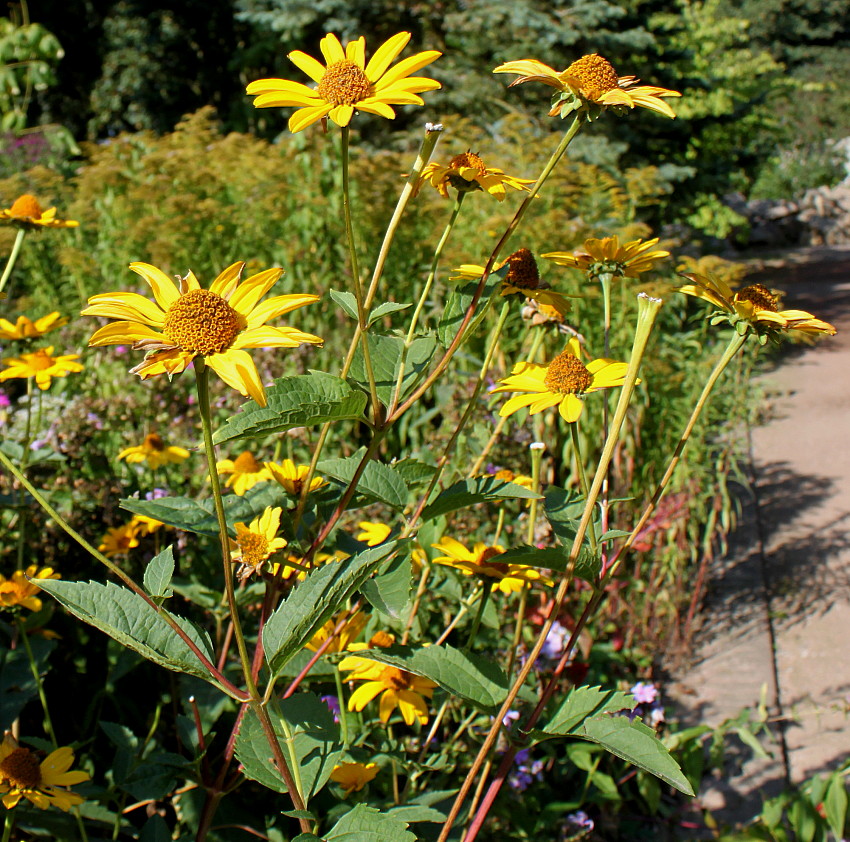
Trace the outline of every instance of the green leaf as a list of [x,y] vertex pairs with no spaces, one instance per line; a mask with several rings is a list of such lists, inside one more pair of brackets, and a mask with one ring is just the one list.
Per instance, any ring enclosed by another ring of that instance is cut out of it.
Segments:
[[[4,645],[0,649],[0,732],[10,729],[27,703],[37,695],[37,687],[26,651],[23,646],[11,649]],[[56,647],[56,641],[38,637],[31,637],[31,647],[39,673],[44,673],[49,655]]]
[[408,458],[392,463],[393,469],[399,474],[408,486],[430,481],[436,471],[436,467],[412,458]]
[[[471,303],[479,282],[478,280],[471,280],[466,282],[461,282],[453,288],[449,295],[446,306],[437,328],[437,336],[440,342],[444,347],[448,347],[455,339],[465,314]],[[485,316],[491,298],[507,273],[509,267],[507,265],[490,273],[487,280],[475,313],[468,326],[465,338],[471,336]]]
[[441,823],[446,821],[446,814],[431,807],[415,804],[407,804],[402,806],[391,808],[387,814],[392,817],[409,823],[418,822],[430,822]]
[[[276,705],[276,709],[269,707],[269,714],[284,757],[291,769],[297,769],[306,801],[323,787],[342,754],[342,746],[339,729],[328,706],[313,693],[305,692],[280,701]],[[246,775],[273,790],[286,793],[286,787],[272,759],[271,750],[259,720],[252,711],[247,711],[243,720],[235,747],[237,759],[244,765]]]
[[[554,533],[567,550],[567,557],[572,548],[584,508],[584,499],[575,493],[555,486],[549,486],[544,495],[545,513]],[[596,582],[601,571],[601,555],[593,553],[589,545],[589,536],[585,535],[584,541],[577,556],[574,569],[575,575],[591,584]]]
[[[395,508],[403,509],[407,502],[407,487],[400,475],[391,466],[370,459],[358,482],[357,492]],[[350,484],[366,450],[361,448],[357,453],[350,457],[324,460],[318,464],[317,469],[324,476],[333,478],[345,485]]]
[[565,570],[568,557],[567,553],[562,546],[539,548],[531,545],[523,544],[505,551],[498,559],[499,563],[519,564],[539,568],[545,568],[560,571]]
[[358,319],[357,302],[356,297],[353,293],[345,291],[329,290],[330,297],[334,301],[344,310],[347,315],[356,320]]
[[368,322],[371,326],[376,320],[393,313],[405,310],[413,305],[410,303],[384,302],[370,311]]
[[626,716],[603,714],[585,720],[577,736],[602,746],[613,754],[661,779],[686,795],[695,795],[690,784],[678,765],[653,730],[637,719],[631,720]]
[[139,842],[171,842],[172,836],[170,829],[164,819],[160,816],[156,814],[149,818],[143,827],[139,836]]
[[266,390],[267,406],[262,407],[252,400],[245,404],[241,412],[229,419],[214,435],[214,443],[220,444],[242,437],[260,437],[285,431],[296,427],[309,426],[332,421],[361,419],[368,398],[344,380],[324,372],[312,371],[308,374],[279,378]]
[[834,773],[830,778],[824,802],[826,817],[833,834],[838,839],[843,838],[847,812],[848,798],[842,774]]
[[327,563],[309,573],[304,580],[298,583],[269,619],[263,631],[263,643],[267,660],[273,673],[277,673],[294,655],[300,651],[322,625],[333,616],[352,594],[359,589],[381,561],[396,551],[397,542],[391,541],[369,549],[341,561]]
[[541,499],[534,492],[515,483],[499,479],[494,476],[488,476],[461,480],[441,492],[423,511],[422,516],[423,520],[429,520],[440,516],[478,503],[511,499]]
[[388,814],[382,814],[375,808],[359,803],[354,809],[344,815],[325,836],[326,842],[416,842],[416,836],[407,830],[407,823]]
[[39,582],[40,588],[56,599],[77,618],[99,629],[123,645],[137,652],[146,658],[173,671],[184,672],[211,681],[209,673],[189,647],[165,621],[164,615],[171,616],[207,658],[214,660],[211,642],[207,634],[188,621],[162,609],[156,610],[135,593],[114,583],[78,582],[44,579]]
[[[405,339],[402,337],[369,333],[368,339],[372,369],[375,378],[378,397],[384,405],[389,405],[393,396],[398,376]],[[432,335],[416,338],[409,347],[406,359],[400,399],[411,390],[420,376],[428,366],[437,346],[436,340]],[[358,347],[349,372],[350,379],[356,382],[364,391],[368,392],[368,379],[362,353],[362,347]]]
[[496,663],[474,653],[465,653],[446,644],[417,648],[402,646],[366,650],[357,653],[358,657],[394,666],[430,679],[452,695],[459,697],[482,710],[492,712],[499,706],[507,695],[508,683],[506,676]]
[[609,712],[614,712],[626,709],[631,710],[637,703],[632,695],[620,691],[604,690],[598,686],[582,686],[573,689],[555,712],[547,725],[542,730],[545,734],[562,736],[575,735],[582,724],[587,718]]
[[399,554],[372,578],[365,581],[360,590],[364,597],[380,612],[393,619],[399,619],[407,614],[405,610],[409,604],[410,596],[412,573],[411,561],[409,556]]
[[155,598],[167,598],[173,596],[173,589],[169,587],[175,568],[172,547],[169,546],[150,561],[144,571],[143,582],[145,589],[149,595]]

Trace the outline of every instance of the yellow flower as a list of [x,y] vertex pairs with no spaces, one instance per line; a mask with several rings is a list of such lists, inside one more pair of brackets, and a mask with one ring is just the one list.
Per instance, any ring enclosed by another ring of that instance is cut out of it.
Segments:
[[287,580],[294,576],[299,582],[305,578],[307,571],[331,561],[337,562],[349,556],[345,553],[338,551],[333,554],[321,553],[315,554],[311,563],[306,562],[303,557],[294,555],[286,555],[286,562],[280,563],[276,562],[272,564],[270,571],[271,576]]
[[70,373],[83,371],[83,365],[74,361],[79,359],[79,355],[74,354],[53,357],[53,345],[31,353],[26,353],[17,358],[7,358],[2,361],[8,367],[0,373],[0,381],[16,378],[24,378],[35,377],[37,386],[42,390],[49,388],[54,377],[65,377]]
[[205,362],[226,383],[262,406],[266,406],[265,392],[256,367],[246,348],[275,347],[293,348],[305,343],[321,345],[321,338],[290,327],[275,327],[265,324],[270,320],[320,299],[318,295],[306,294],[281,295],[259,302],[283,273],[281,269],[269,269],[252,276],[240,284],[244,263],[238,262],[225,269],[208,289],[202,289],[191,271],[176,285],[163,271],[147,263],[131,263],[130,269],[140,275],[151,287],[155,303],[137,293],[117,292],[94,295],[82,314],[120,320],[96,330],[89,342],[90,346],[129,344],[148,353],[143,362],[131,370],[143,379],[162,374],[172,376],[183,371],[196,356],[202,356]]
[[[279,465],[273,462],[265,462],[264,464],[271,477],[291,495],[298,496],[302,493],[304,482],[309,472],[309,465],[296,465],[292,459],[286,459]],[[309,494],[328,483],[322,478],[314,475],[310,483]]]
[[567,348],[546,365],[529,362],[520,362],[514,366],[511,376],[499,381],[500,385],[490,391],[495,392],[518,392],[522,393],[511,398],[503,405],[499,413],[501,417],[506,417],[524,407],[528,407],[531,415],[558,405],[561,416],[568,422],[576,422],[583,411],[583,395],[605,388],[622,386],[628,367],[628,363],[602,358],[594,360],[585,366],[578,357],[577,342],[571,341]]
[[52,568],[46,567],[39,570],[37,565],[32,564],[25,571],[21,570],[15,571],[9,579],[0,574],[0,608],[13,608],[20,606],[35,612],[41,611],[42,600],[34,595],[41,590],[36,582],[40,580],[62,578]]
[[89,780],[90,774],[79,770],[69,771],[74,761],[74,753],[70,747],[61,747],[52,752],[39,763],[38,756],[31,750],[19,746],[11,733],[7,732],[0,747],[0,791],[4,807],[8,810],[13,809],[23,797],[42,810],[54,805],[64,811],[84,802],[84,797],[65,788]]
[[0,209],[0,224],[9,224],[16,227],[28,229],[49,228],[63,228],[76,227],[80,224],[76,221],[57,219],[55,206],[44,211],[34,196],[28,194],[24,194],[17,198],[9,209]]
[[129,550],[139,546],[138,536],[141,525],[133,520],[122,526],[109,528],[103,537],[98,548],[104,555],[110,558],[120,554],[127,554]]
[[236,541],[232,542],[231,557],[232,561],[240,563],[238,578],[243,579],[251,575],[260,573],[265,563],[271,555],[287,546],[287,540],[276,536],[280,526],[282,507],[266,507],[263,513],[257,517],[247,526],[241,522],[235,523]]
[[216,462],[216,470],[219,475],[230,474],[225,484],[226,487],[232,487],[235,495],[242,496],[258,482],[271,480],[271,474],[269,470],[258,462],[250,451],[246,450],[235,460],[221,460]]
[[[431,680],[398,668],[369,661],[368,667],[360,668],[350,676],[348,680],[365,682],[354,691],[349,700],[348,708],[352,711],[362,711],[367,704],[380,694],[379,711],[380,722],[386,724],[395,709],[398,708],[406,724],[411,725],[416,721],[423,725],[427,723],[429,718],[428,709],[425,699],[430,699],[437,685]],[[339,669],[347,669],[344,665],[347,659],[339,664]]]
[[815,317],[806,311],[798,310],[779,310],[780,296],[760,284],[749,285],[733,293],[729,285],[714,275],[703,276],[692,273],[682,275],[694,284],[679,287],[679,292],[702,298],[717,307],[741,333],[749,327],[753,329],[759,337],[778,339],[782,332],[795,331],[807,335],[820,334],[834,335],[836,331],[834,326]]
[[485,191],[501,202],[506,198],[505,185],[520,190],[530,190],[526,185],[533,184],[534,180],[522,179],[508,175],[500,169],[487,167],[478,154],[468,151],[452,158],[446,166],[431,162],[423,169],[415,188],[415,194],[427,180],[445,198],[449,197],[448,188],[452,187],[460,192]]
[[620,277],[636,278],[642,273],[654,269],[656,263],[671,255],[668,251],[654,248],[660,242],[658,238],[645,241],[639,239],[620,245],[618,236],[600,239],[592,238],[585,241],[584,251],[568,252],[554,252],[543,254],[543,258],[551,260],[560,265],[575,268],[585,272],[592,278],[597,279],[604,274]]
[[531,490],[533,487],[533,478],[526,475],[518,475],[508,469],[502,469],[497,471],[492,475],[497,479],[514,483],[524,488]]
[[[395,635],[384,630],[379,630],[366,642],[350,642],[346,647],[346,651],[353,652],[359,652],[376,648],[390,648],[395,642]],[[374,661],[354,655],[349,655],[341,660],[337,667],[343,670],[352,671],[351,679],[358,678],[362,670],[371,671],[375,665]]]
[[133,516],[128,526],[131,529],[135,529],[137,534],[142,536],[146,536],[154,533],[165,525],[164,523],[151,517],[137,514]]
[[[527,248],[521,248],[510,255],[498,268],[508,267],[501,286],[500,295],[504,297],[513,294],[518,294],[535,301],[541,306],[554,309],[562,319],[570,309],[570,302],[561,294],[551,290],[547,284],[541,280],[537,264],[533,255]],[[484,272],[486,267],[473,264],[464,264],[453,271],[452,279],[479,280]]]
[[178,464],[190,456],[190,452],[184,448],[173,446],[167,446],[157,433],[149,433],[144,439],[141,445],[129,447],[121,451],[118,455],[117,460],[125,459],[129,463],[138,463],[146,461],[149,467],[154,470],[165,464]]
[[451,566],[461,571],[466,575],[472,575],[497,580],[496,588],[506,595],[523,589],[525,585],[537,581],[546,585],[551,585],[552,581],[535,568],[502,562],[496,560],[504,551],[504,547],[497,545],[489,546],[478,541],[471,551],[458,541],[445,535],[441,540],[431,546],[446,554],[432,559],[435,563]]
[[40,337],[52,330],[65,325],[69,320],[65,317],[61,317],[59,311],[55,311],[38,319],[34,322],[24,315],[18,316],[15,325],[5,319],[0,318],[0,338],[11,340],[27,339]]
[[[363,611],[358,611],[349,618],[325,650],[325,652],[341,652],[347,649],[352,642],[359,636],[368,621],[368,616]],[[305,646],[312,651],[317,651],[328,637],[332,635],[342,616],[338,615],[325,623]]]
[[363,764],[358,762],[350,762],[341,764],[335,766],[330,776],[331,780],[339,784],[347,794],[361,791],[365,785],[376,777],[379,771],[376,763]]
[[392,532],[392,528],[388,525],[383,523],[366,521],[362,521],[358,523],[361,531],[356,536],[357,540],[365,542],[369,546],[376,546],[384,542]]
[[560,72],[534,59],[507,62],[494,69],[493,73],[513,73],[519,76],[510,86],[532,81],[540,82],[561,92],[556,98],[548,116],[565,116],[573,111],[584,112],[590,119],[608,107],[644,107],[672,118],[676,115],[664,98],[682,96],[679,92],[654,86],[636,86],[639,80],[632,76],[619,77],[615,69],[607,59],[596,54],[584,56]]
[[248,85],[247,94],[256,96],[254,107],[298,107],[288,121],[289,130],[295,133],[328,116],[340,127],[348,126],[356,110],[372,113],[392,120],[396,115],[392,105],[424,105],[419,93],[440,88],[440,83],[430,78],[409,76],[414,72],[431,63],[442,54],[437,51],[428,51],[415,54],[390,67],[410,40],[410,32],[400,32],[381,45],[367,64],[365,60],[365,38],[348,42],[344,50],[336,35],[329,33],[320,41],[320,49],[327,65],[300,51],[289,52],[288,59],[318,84],[315,90],[301,83],[277,78],[256,80]]

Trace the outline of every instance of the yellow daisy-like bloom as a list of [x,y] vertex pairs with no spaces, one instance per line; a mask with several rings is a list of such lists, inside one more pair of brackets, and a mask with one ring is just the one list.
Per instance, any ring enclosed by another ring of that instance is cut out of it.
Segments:
[[[309,471],[309,465],[296,465],[292,459],[285,459],[280,465],[273,462],[265,462],[264,464],[272,479],[282,486],[288,493],[294,496],[300,496]],[[314,475],[311,480],[308,493],[312,493],[328,483],[321,477]]]
[[529,476],[525,475],[516,474],[512,471],[508,469],[502,469],[497,471],[493,475],[496,479],[503,480],[507,482],[512,482],[524,488],[531,490],[533,487],[533,478]]
[[434,558],[435,563],[451,566],[467,575],[473,575],[496,580],[496,588],[506,595],[522,590],[526,584],[537,582],[551,586],[552,580],[543,575],[538,569],[526,566],[501,562],[495,560],[504,552],[504,548],[498,545],[488,546],[481,542],[476,543],[471,551],[458,541],[445,535],[441,540],[431,546],[445,554]]
[[[535,301],[541,306],[553,309],[562,319],[572,306],[565,296],[550,289],[548,285],[541,280],[537,263],[532,253],[527,248],[521,248],[513,253],[499,265],[499,269],[507,265],[508,269],[502,282],[500,296],[516,294]],[[483,274],[486,267],[473,264],[464,264],[456,269],[450,279],[478,280]]]
[[803,310],[780,310],[780,296],[761,284],[748,285],[733,293],[728,284],[713,275],[684,274],[683,276],[694,283],[679,288],[679,292],[702,298],[717,307],[742,334],[749,326],[760,336],[777,338],[784,332],[794,331],[810,335],[824,334],[833,335],[837,332],[834,326]]
[[90,775],[82,770],[69,771],[74,762],[74,753],[70,747],[61,747],[52,752],[40,763],[35,752],[20,746],[8,731],[0,747],[0,790],[2,803],[7,810],[13,809],[23,797],[42,810],[54,806],[66,812],[71,808],[84,802],[84,797],[65,788],[89,780]]
[[35,564],[30,566],[25,570],[15,571],[9,579],[0,574],[0,608],[9,609],[19,607],[26,608],[34,612],[40,611],[42,607],[42,600],[35,595],[41,590],[37,583],[40,580],[61,578],[60,574],[54,572],[53,568],[47,567],[40,569]]
[[656,263],[671,255],[668,251],[655,248],[659,242],[658,238],[645,241],[640,239],[628,242],[621,245],[617,236],[599,239],[592,238],[585,241],[583,251],[569,252],[554,252],[543,254],[543,258],[551,260],[559,265],[575,268],[585,272],[592,278],[597,279],[604,274],[620,277],[637,278],[641,273],[653,270]]
[[500,385],[490,391],[494,392],[522,392],[507,401],[500,410],[500,417],[508,416],[526,406],[532,415],[558,405],[560,415],[570,424],[578,420],[582,412],[584,395],[601,389],[622,386],[628,367],[628,363],[602,358],[594,360],[585,366],[578,357],[578,343],[572,340],[566,349],[547,364],[543,365],[530,362],[521,362],[515,365],[510,376],[499,381]]
[[426,181],[430,181],[431,185],[445,198],[449,197],[448,188],[452,187],[460,192],[485,191],[501,202],[506,198],[505,185],[518,190],[529,190],[528,185],[533,184],[535,180],[523,179],[508,175],[501,169],[488,167],[478,154],[468,151],[452,158],[448,164],[444,166],[434,162],[430,163],[424,168],[414,189],[414,196]]
[[356,535],[356,539],[364,542],[371,547],[376,546],[384,542],[392,532],[392,528],[388,525],[383,523],[367,521],[362,521],[358,523],[361,531]]
[[185,448],[173,446],[167,446],[157,432],[146,435],[141,445],[126,448],[117,455],[118,460],[126,459],[127,463],[137,463],[146,462],[151,469],[156,469],[166,464],[179,464],[191,455]]
[[493,73],[511,73],[519,76],[510,86],[532,81],[542,83],[560,91],[548,116],[565,115],[574,111],[589,112],[589,106],[595,106],[603,111],[605,107],[644,107],[674,119],[675,115],[670,105],[663,99],[682,96],[679,92],[655,86],[637,86],[638,79],[633,76],[619,77],[613,65],[605,58],[597,54],[590,54],[582,57],[560,72],[534,59],[507,62],[494,69]]
[[234,460],[221,460],[216,462],[216,470],[219,475],[229,475],[225,483],[225,487],[232,487],[235,495],[242,496],[258,482],[272,480],[272,475],[268,468],[258,462],[250,451],[245,450]]
[[[341,652],[347,650],[362,631],[370,618],[362,611],[358,611],[349,618],[339,632],[325,650],[325,652]],[[305,646],[312,651],[317,651],[325,641],[332,635],[341,618],[340,614],[325,623]]]
[[281,276],[283,270],[276,268],[263,271],[240,283],[245,264],[238,261],[223,271],[208,289],[203,289],[191,271],[176,284],[159,269],[147,263],[132,263],[129,268],[141,276],[151,287],[155,302],[135,293],[117,292],[92,296],[82,314],[120,320],[96,330],[89,342],[90,346],[128,344],[148,352],[143,362],[130,371],[143,379],[162,374],[170,376],[182,372],[196,356],[202,356],[205,362],[226,383],[262,406],[266,406],[265,392],[254,362],[245,349],[267,347],[293,348],[303,344],[323,344],[320,338],[291,327],[275,327],[265,324],[270,320],[320,299],[314,294],[281,295],[259,302]]
[[64,377],[71,373],[83,372],[84,366],[76,361],[80,357],[76,354],[53,357],[54,346],[50,346],[31,353],[26,353],[16,358],[7,358],[2,361],[8,367],[0,373],[0,381],[11,379],[35,377],[37,387],[42,390],[48,389],[52,382],[52,378]]
[[79,223],[73,220],[65,220],[56,218],[56,207],[43,210],[35,197],[29,194],[24,194],[17,198],[9,209],[0,209],[0,224],[7,224],[26,229],[55,228],[64,228],[77,227]]
[[395,117],[394,105],[425,105],[419,93],[440,88],[440,83],[432,79],[409,75],[434,61],[442,54],[438,51],[427,51],[415,54],[390,67],[410,40],[410,32],[400,32],[381,45],[367,64],[365,60],[366,49],[364,37],[347,43],[344,49],[336,36],[328,32],[320,43],[320,49],[327,65],[300,51],[289,52],[288,59],[318,84],[315,90],[301,83],[277,78],[256,80],[248,85],[247,94],[256,96],[254,107],[298,107],[288,121],[289,130],[295,133],[327,116],[340,127],[348,126],[357,109],[391,119]]
[[[360,667],[350,675],[348,680],[365,682],[354,691],[349,700],[348,709],[352,711],[361,711],[371,701],[380,695],[379,710],[380,721],[386,724],[395,709],[398,708],[406,724],[411,725],[416,721],[423,725],[428,722],[429,716],[426,698],[430,699],[437,686],[433,681],[398,668],[368,661],[368,666]],[[344,665],[348,659],[344,659],[339,665],[339,669],[348,669]],[[367,659],[356,659],[363,662]]]
[[276,536],[280,526],[282,507],[266,507],[263,513],[257,517],[247,526],[241,522],[235,523],[236,541],[231,543],[231,560],[240,564],[237,576],[241,579],[260,573],[265,563],[271,555],[287,547],[287,540]]
[[274,577],[278,577],[285,580],[295,577],[299,582],[305,578],[307,571],[326,563],[339,561],[349,556],[345,553],[338,551],[333,554],[321,553],[316,553],[310,563],[306,562],[302,556],[288,555],[284,563],[273,562],[269,573]]
[[15,325],[6,319],[0,318],[0,338],[11,340],[19,340],[40,337],[52,330],[67,324],[67,317],[63,317],[56,311],[38,319],[34,322],[24,315],[18,316]]
[[97,549],[109,558],[128,553],[132,549],[139,546],[138,536],[140,532],[140,525],[134,518],[126,524],[118,527],[109,528],[103,537]]
[[330,775],[330,779],[341,786],[347,794],[361,791],[365,785],[376,777],[379,770],[376,763],[365,764],[357,762],[342,763],[335,766]]
[[137,534],[143,536],[151,535],[166,525],[162,522],[152,517],[137,514],[133,516],[129,524],[130,529],[135,529]]

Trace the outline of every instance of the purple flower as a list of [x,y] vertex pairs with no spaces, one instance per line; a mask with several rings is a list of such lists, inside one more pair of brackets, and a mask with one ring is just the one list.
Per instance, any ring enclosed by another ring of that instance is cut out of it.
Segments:
[[653,684],[646,682],[637,682],[630,690],[636,701],[640,704],[652,704],[656,699],[658,694],[658,690]]
[[510,730],[513,722],[517,721],[520,717],[519,711],[513,710],[509,710],[503,718],[502,723],[506,729]]
[[334,695],[326,695],[319,698],[327,705],[327,706],[334,716],[334,721],[339,723],[340,705],[338,697]]
[[542,657],[552,660],[558,660],[562,655],[570,636],[569,630],[556,620],[553,624],[548,634],[540,653]]
[[128,352],[128,346],[124,345],[118,345],[114,347],[114,352],[118,354],[124,354]]
[[0,408],[4,407],[8,407],[12,404],[9,398],[4,392],[0,391]]
[[533,782],[541,780],[543,774],[544,762],[540,760],[529,762],[530,751],[527,748],[517,753],[516,758],[516,765],[513,771],[508,775],[508,784],[516,791],[521,792],[528,788]]
[[146,500],[150,501],[167,497],[169,493],[167,489],[159,488],[154,488],[152,491],[146,492],[145,497]]
[[594,829],[595,825],[594,821],[582,809],[570,814],[566,818],[566,824],[562,827],[561,839],[567,841],[581,839]]
[[97,430],[103,430],[103,422],[97,414],[93,412],[88,412],[86,416],[86,421],[91,425]]

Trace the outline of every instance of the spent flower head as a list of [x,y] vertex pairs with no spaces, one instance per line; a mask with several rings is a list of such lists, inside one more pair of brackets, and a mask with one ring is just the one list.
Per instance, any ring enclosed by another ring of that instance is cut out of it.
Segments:
[[551,260],[559,265],[572,267],[582,271],[595,280],[606,274],[615,277],[637,278],[641,273],[653,270],[656,264],[671,254],[667,250],[654,248],[660,243],[658,238],[644,241],[640,239],[621,244],[617,235],[600,239],[592,238],[586,240],[583,248],[572,252],[552,252],[541,255],[543,258]]
[[529,191],[528,185],[533,184],[535,180],[523,179],[506,174],[503,170],[487,166],[483,159],[476,153],[467,151],[452,158],[446,166],[433,162],[424,167],[414,189],[415,195],[424,183],[428,182],[445,198],[449,197],[448,188],[452,187],[460,193],[484,191],[501,202],[506,198],[505,185],[514,189]]

